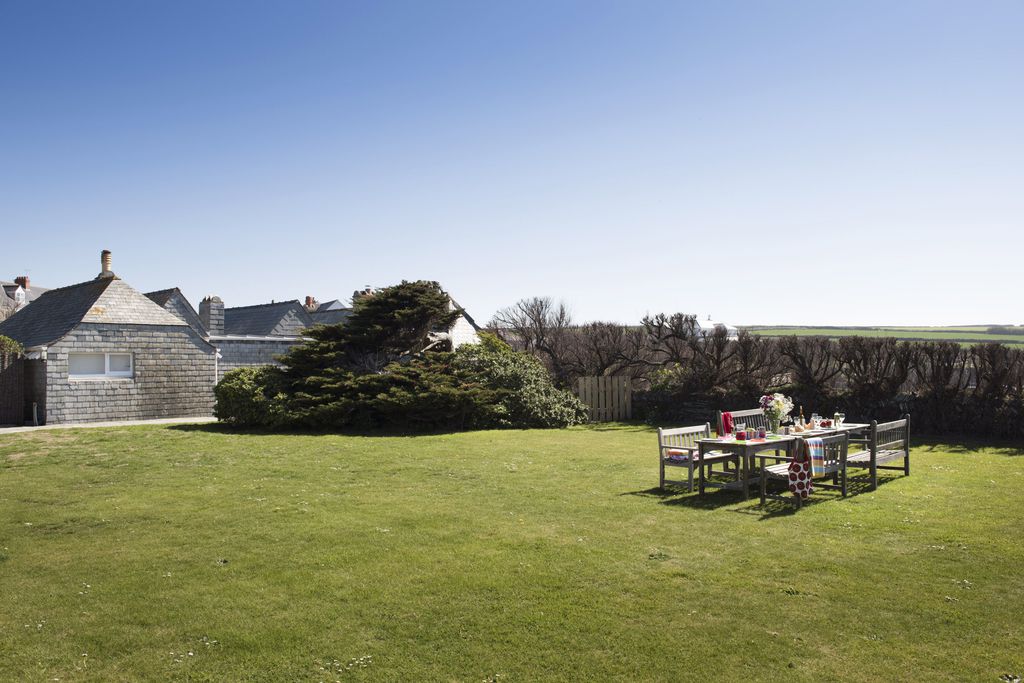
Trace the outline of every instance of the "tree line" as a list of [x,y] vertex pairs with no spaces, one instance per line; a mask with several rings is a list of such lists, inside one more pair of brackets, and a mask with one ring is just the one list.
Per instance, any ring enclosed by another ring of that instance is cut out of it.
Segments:
[[902,341],[890,338],[764,337],[743,331],[733,340],[722,330],[702,330],[695,317],[678,313],[647,316],[636,327],[606,322],[575,324],[565,305],[545,298],[526,299],[496,313],[489,326],[515,349],[534,354],[548,368],[558,385],[569,388],[581,376],[626,375],[635,379],[634,409],[651,424],[670,425],[708,421],[717,410],[752,408],[765,391],[783,391],[809,411],[830,414],[836,410],[846,413],[849,420],[893,419],[911,412],[916,429],[932,433],[956,433],[1006,437],[1024,436],[1024,351],[999,343],[964,345],[947,341]]

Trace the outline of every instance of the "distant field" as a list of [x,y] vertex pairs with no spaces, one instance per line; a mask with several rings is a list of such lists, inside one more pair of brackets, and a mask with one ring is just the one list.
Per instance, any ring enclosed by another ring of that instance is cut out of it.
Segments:
[[778,326],[780,327],[751,327],[743,328],[755,334],[775,337],[788,336],[824,336],[836,338],[847,336],[856,336],[894,338],[906,340],[943,340],[969,344],[984,342],[997,342],[1017,346],[1024,346],[1024,335],[994,334],[985,331],[991,326],[934,327],[800,327]]

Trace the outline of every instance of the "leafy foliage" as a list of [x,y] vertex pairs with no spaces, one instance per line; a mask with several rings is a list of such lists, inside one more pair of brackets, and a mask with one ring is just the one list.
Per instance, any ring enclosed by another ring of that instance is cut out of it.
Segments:
[[279,392],[280,386],[280,370],[271,366],[240,368],[227,372],[214,389],[215,399],[214,413],[217,418],[235,426],[246,427],[271,427],[282,424],[285,420],[283,398]]
[[0,335],[0,356],[19,356],[24,352],[21,344],[10,338],[2,335]]
[[497,394],[497,405],[491,426],[520,427],[561,427],[585,423],[587,419],[587,407],[571,393],[557,388],[543,364],[534,357],[513,350],[510,346],[493,335],[483,334],[479,344],[461,346],[455,354],[455,364],[459,372],[494,390]]

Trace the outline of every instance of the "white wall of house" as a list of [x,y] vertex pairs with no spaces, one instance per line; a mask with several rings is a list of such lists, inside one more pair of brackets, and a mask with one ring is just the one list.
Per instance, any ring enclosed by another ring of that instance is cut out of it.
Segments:
[[464,344],[478,343],[479,341],[476,330],[464,316],[460,316],[453,325],[450,332],[452,347],[454,349]]

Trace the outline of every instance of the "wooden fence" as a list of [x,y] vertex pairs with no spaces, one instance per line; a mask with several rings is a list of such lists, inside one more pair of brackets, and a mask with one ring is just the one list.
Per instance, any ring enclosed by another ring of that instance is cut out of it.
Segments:
[[578,395],[580,399],[589,409],[591,421],[614,421],[632,419],[632,389],[630,377],[622,376],[592,376],[578,378]]
[[23,425],[24,411],[24,362],[20,357],[0,351],[0,425]]

